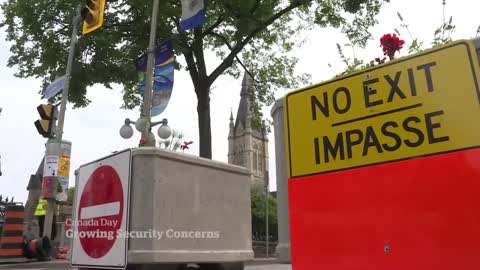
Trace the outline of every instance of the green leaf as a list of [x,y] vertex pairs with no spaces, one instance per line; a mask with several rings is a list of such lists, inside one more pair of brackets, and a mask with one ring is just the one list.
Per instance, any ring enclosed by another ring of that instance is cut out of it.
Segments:
[[[364,46],[371,37],[368,29],[376,23],[375,17],[385,1],[373,0],[345,0],[341,1],[323,0],[314,1],[300,0],[283,1],[275,0],[214,0],[206,2],[206,26],[180,34],[177,29],[181,14],[181,0],[160,1],[156,40],[156,44],[170,38],[174,41],[175,52],[178,58],[183,57],[187,65],[183,68],[188,71],[195,89],[191,91],[190,95],[209,96],[211,85],[222,75],[229,75],[238,78],[243,71],[242,63],[249,69],[259,83],[252,96],[256,97],[255,112],[256,122],[262,122],[261,108],[272,104],[276,89],[290,89],[309,82],[309,75],[294,73],[298,59],[290,54],[315,25],[323,27],[331,26],[340,28],[354,45]],[[147,50],[150,27],[151,1],[136,0],[107,1],[104,26],[91,34],[80,38],[76,48],[72,71],[71,88],[68,100],[76,107],[86,107],[91,102],[86,98],[87,88],[98,83],[110,88],[113,83],[121,85],[124,102],[122,107],[130,109],[137,108],[141,103],[140,89],[134,64],[136,59]],[[15,75],[22,78],[34,77],[40,78],[42,82],[37,91],[42,92],[51,81],[65,73],[72,26],[71,22],[76,9],[81,2],[74,0],[53,1],[49,0],[4,0],[1,6],[4,15],[0,23],[6,34],[6,40],[11,43],[11,54],[7,65],[18,70]],[[211,129],[199,127],[201,156],[211,158],[206,150],[202,149],[211,145]],[[198,113],[209,125],[209,109]],[[206,59],[207,51],[217,55],[220,59]],[[219,65],[209,68],[214,62]],[[50,101],[57,102],[58,97]]]

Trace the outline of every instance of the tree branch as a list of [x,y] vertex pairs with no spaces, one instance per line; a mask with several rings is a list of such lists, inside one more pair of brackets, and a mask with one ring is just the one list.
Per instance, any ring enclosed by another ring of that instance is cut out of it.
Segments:
[[[235,58],[243,68],[248,75],[257,83],[261,83],[257,80],[256,80],[252,73],[248,70],[240,59],[239,59],[238,55],[239,54],[235,55]],[[225,37],[217,33],[213,32],[212,31],[211,35],[215,36],[222,40],[228,48],[229,48],[231,52],[233,49]]]
[[[192,51],[191,47],[188,44],[188,42],[183,34],[181,32],[173,36],[172,39],[174,42],[174,47],[175,47],[179,48],[182,53],[184,54],[188,53]],[[170,18],[174,23],[178,30],[179,24],[179,18],[175,16],[171,16]],[[176,38],[177,36],[178,38],[178,39]]]
[[[207,78],[207,74],[204,55],[203,48],[203,37],[201,28],[195,28],[194,31],[194,41],[192,45],[193,50],[195,54],[196,62],[198,70],[198,74],[200,78]],[[206,80],[205,83],[208,83],[208,80]]]
[[280,11],[267,20],[261,25],[252,31],[244,40],[239,43],[232,49],[230,53],[225,59],[208,77],[208,81],[211,85],[227,68],[231,66],[235,57],[255,36],[259,33],[264,30],[278,19],[285,14],[298,7],[314,0],[298,0],[296,1],[292,1],[290,5]]
[[222,15],[220,15],[217,19],[214,24],[213,24],[208,28],[204,31],[203,32],[201,37],[202,39],[206,36],[213,32],[213,30],[217,27],[222,23],[224,22],[224,16]]
[[260,5],[260,0],[256,0],[256,3],[255,4],[249,12],[251,14],[252,14],[256,11],[257,11]]

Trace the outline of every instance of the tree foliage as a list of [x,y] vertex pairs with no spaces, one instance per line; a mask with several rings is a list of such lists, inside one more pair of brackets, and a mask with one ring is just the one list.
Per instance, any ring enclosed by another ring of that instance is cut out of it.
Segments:
[[[367,30],[373,24],[382,4],[389,0],[205,0],[207,23],[202,27],[186,33],[179,33],[177,29],[181,15],[180,0],[160,1],[160,9],[156,43],[172,37],[178,58],[177,68],[184,68],[190,73],[198,103],[197,107],[200,141],[200,156],[211,158],[210,97],[210,88],[219,76],[226,74],[238,78],[243,68],[247,70],[257,83],[251,97],[255,102],[254,111],[257,120],[261,118],[260,108],[274,101],[273,91],[280,88],[290,89],[307,82],[310,77],[305,74],[295,74],[295,66],[298,59],[290,54],[291,50],[303,40],[301,34],[306,34],[314,25],[340,27],[354,43],[364,45],[370,36]],[[108,1],[104,27],[90,35],[80,38],[73,68],[69,100],[76,107],[87,106],[90,102],[85,96],[87,87],[99,83],[110,89],[113,83],[123,85],[124,108],[135,108],[142,101],[133,62],[146,51],[150,31],[151,1],[139,0]],[[43,79],[42,91],[54,78],[64,75],[72,27],[72,19],[80,0],[53,1],[49,0],[6,0],[1,6],[5,17],[0,25],[6,29],[8,41],[13,42],[8,66],[18,68],[17,77],[34,77]],[[207,71],[207,60],[219,65]],[[214,52],[218,59],[206,58],[208,52]]]
[[[251,189],[251,205],[252,225],[254,233],[258,233],[265,234],[266,217],[266,213],[265,192],[261,185],[254,185]],[[268,204],[268,214],[270,235],[272,234],[276,234],[276,228],[278,223],[277,218],[277,202],[275,198],[269,195]]]

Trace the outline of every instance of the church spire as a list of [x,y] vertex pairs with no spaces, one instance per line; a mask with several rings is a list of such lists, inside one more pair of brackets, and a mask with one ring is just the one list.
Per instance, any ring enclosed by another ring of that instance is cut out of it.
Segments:
[[242,82],[242,85],[240,95],[241,97],[238,109],[235,125],[236,129],[240,127],[247,129],[251,129],[251,119],[252,117],[250,100],[249,95],[249,91],[251,91],[253,81],[249,74],[245,72]]
[[248,73],[246,72],[245,71],[244,76],[242,82],[242,86],[240,95],[243,97],[244,96],[248,96],[248,91],[250,87],[251,89],[252,83],[252,79]]
[[233,110],[231,109],[230,119],[228,120],[230,120],[229,127],[229,138],[234,135],[234,130],[235,126],[234,125]]
[[253,112],[252,97],[255,85],[255,80],[246,72],[243,77],[241,85],[240,98],[237,114],[234,120],[232,111],[230,117],[230,131],[228,139],[229,144],[228,157],[228,162],[234,164],[245,167],[251,171],[251,184],[264,183],[266,174],[265,170],[269,169],[264,167],[268,164],[268,139],[262,133],[261,127],[252,129],[251,122],[253,118]]

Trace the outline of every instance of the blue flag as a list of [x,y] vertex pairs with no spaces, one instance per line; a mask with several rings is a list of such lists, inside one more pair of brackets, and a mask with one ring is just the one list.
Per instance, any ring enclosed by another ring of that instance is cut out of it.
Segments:
[[182,8],[182,16],[179,27],[179,31],[183,32],[194,28],[202,26],[206,22],[204,4],[203,0],[181,0]]
[[[168,40],[155,49],[155,62],[153,91],[152,102],[151,116],[156,116],[162,113],[167,106],[173,89],[174,75],[174,67],[175,59],[173,50],[172,41]],[[148,55],[144,54],[136,61],[136,68],[139,77],[142,95],[143,97],[145,93],[145,86],[147,61]]]

